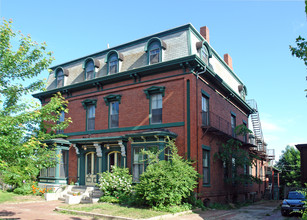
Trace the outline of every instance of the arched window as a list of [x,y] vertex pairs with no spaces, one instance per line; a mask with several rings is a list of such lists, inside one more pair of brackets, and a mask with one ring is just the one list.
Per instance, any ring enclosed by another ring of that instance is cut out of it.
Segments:
[[118,59],[117,54],[113,53],[115,54],[113,54],[109,57],[108,68],[108,72],[109,74],[113,74],[118,72]]
[[68,74],[68,70],[61,67],[57,67],[55,70],[56,86],[58,88],[63,87],[65,83],[65,75],[66,77],[70,74]]
[[204,62],[208,67],[209,65],[209,58],[213,57],[212,56],[211,51],[211,49],[208,43],[205,41],[203,42],[201,41],[196,43],[196,46],[199,56]]
[[85,65],[85,72],[86,80],[93,79],[94,77],[95,69],[93,60],[88,60]]
[[112,50],[108,52],[105,58],[105,62],[107,63],[107,68],[108,74],[112,74],[120,72],[121,60],[122,62],[124,58],[123,54],[115,50]]
[[207,47],[203,46],[201,50],[201,58],[208,66],[209,62],[209,53]]
[[158,42],[153,42],[149,47],[149,64],[153,64],[158,63],[161,61],[161,50],[160,46]]
[[145,52],[147,52],[148,56],[148,64],[153,64],[157,63],[162,62],[162,51],[166,49],[166,44],[160,39],[156,37],[152,38],[151,38],[147,43],[145,47]]
[[114,152],[110,152],[108,155],[108,169],[109,173],[111,170],[113,165],[114,166],[121,167],[121,153],[118,151],[112,151]]
[[59,68],[56,73],[56,80],[57,88],[64,86],[64,73],[62,69],[60,68]]
[[85,60],[83,64],[83,68],[85,72],[85,80],[95,79],[93,78],[97,77],[95,75],[98,70],[98,69],[100,65],[99,61],[97,59],[93,58],[90,57]]

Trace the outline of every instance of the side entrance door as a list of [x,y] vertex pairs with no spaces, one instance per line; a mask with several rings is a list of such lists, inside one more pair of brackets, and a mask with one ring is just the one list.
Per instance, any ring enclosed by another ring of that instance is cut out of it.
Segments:
[[97,182],[97,156],[95,152],[90,152],[85,155],[85,185],[90,186],[94,186]]

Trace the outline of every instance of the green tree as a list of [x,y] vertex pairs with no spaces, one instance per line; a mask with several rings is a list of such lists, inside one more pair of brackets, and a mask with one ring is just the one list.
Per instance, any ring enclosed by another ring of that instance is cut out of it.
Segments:
[[[292,55],[297,57],[298,58],[303,60],[306,67],[307,65],[307,42],[304,37],[298,36],[300,37],[296,38],[296,47],[294,47],[290,45],[290,50]],[[305,11],[307,17],[307,0],[305,0]],[[307,89],[305,90],[306,92],[307,90]],[[307,78],[306,79],[307,81]]]
[[[56,137],[56,130],[66,128],[70,122],[70,119],[66,117],[65,122],[58,124],[57,122],[62,111],[67,112],[67,103],[61,95],[57,94],[45,105],[41,107],[36,103],[23,100],[25,95],[41,90],[45,86],[43,81],[37,79],[38,75],[44,70],[46,70],[53,60],[52,53],[46,51],[46,43],[38,43],[32,40],[30,36],[25,36],[19,32],[16,33],[12,28],[12,21],[2,20],[0,27],[0,186],[4,183],[17,187],[23,186],[25,182],[29,184],[34,181],[42,168],[52,166],[57,160],[57,156],[52,149],[48,148],[42,141]],[[49,133],[46,133],[46,128],[48,128]]]
[[282,155],[279,160],[276,164],[275,166],[281,171],[280,176],[280,184],[286,186],[300,186],[300,181],[301,173],[300,168],[301,164],[300,157],[300,152],[295,148],[291,146],[287,146],[285,150],[283,152],[282,150]]

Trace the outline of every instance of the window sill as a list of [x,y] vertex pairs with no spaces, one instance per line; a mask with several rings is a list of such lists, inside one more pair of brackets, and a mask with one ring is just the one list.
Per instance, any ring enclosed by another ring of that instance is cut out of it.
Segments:
[[203,187],[211,187],[211,184],[203,184]]

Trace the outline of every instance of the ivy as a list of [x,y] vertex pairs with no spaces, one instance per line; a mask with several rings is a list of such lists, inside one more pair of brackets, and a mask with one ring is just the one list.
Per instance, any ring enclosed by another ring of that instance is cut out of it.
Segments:
[[[242,170],[247,167],[255,165],[255,161],[260,158],[257,155],[242,147],[242,142],[237,139],[231,138],[225,144],[223,143],[220,148],[218,153],[215,154],[214,157],[221,160],[223,163],[225,171],[226,169],[225,181],[229,184],[237,185],[255,182],[259,183],[260,179],[253,176],[248,173],[239,172],[240,168]],[[235,128],[235,132],[237,136],[241,135],[243,136],[252,132],[244,125],[240,125]]]

